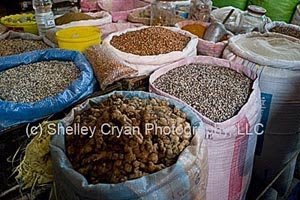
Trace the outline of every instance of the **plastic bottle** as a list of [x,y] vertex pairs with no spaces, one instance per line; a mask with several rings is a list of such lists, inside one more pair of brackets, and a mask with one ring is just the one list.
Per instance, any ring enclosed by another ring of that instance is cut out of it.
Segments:
[[54,17],[51,7],[52,9],[52,1],[50,0],[33,0],[33,7],[35,11],[35,16],[39,32],[39,35],[43,36],[46,32],[46,31],[50,29],[55,28],[55,24]]

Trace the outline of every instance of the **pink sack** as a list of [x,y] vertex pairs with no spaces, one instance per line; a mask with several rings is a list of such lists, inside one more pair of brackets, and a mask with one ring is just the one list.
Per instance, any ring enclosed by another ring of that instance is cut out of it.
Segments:
[[113,22],[123,21],[127,21],[128,15],[132,12],[139,8],[145,8],[150,5],[149,3],[139,0],[98,0],[98,5],[100,8],[101,9],[110,12],[113,18]]
[[[205,40],[201,38],[198,38],[198,47],[197,45],[198,54],[206,56],[210,56],[219,58],[222,57],[222,54],[224,50],[228,43],[228,41],[217,42],[217,43],[210,41]],[[200,24],[204,26],[205,27],[207,27],[211,24],[207,23],[198,21],[185,20],[187,21],[177,22],[179,23],[175,24],[176,27],[181,28],[187,25],[192,24]]]
[[166,93],[156,88],[153,83],[158,78],[172,69],[193,63],[198,63],[216,65],[227,67],[235,70],[240,73],[242,73],[254,80],[253,90],[247,102],[238,113],[237,115],[226,121],[221,123],[216,123],[199,113],[191,107],[202,119],[206,127],[206,136],[208,144],[209,178],[208,176],[207,200],[240,200],[245,199],[246,193],[248,189],[251,178],[257,135],[255,134],[244,134],[247,133],[252,133],[256,130],[261,117],[261,104],[260,89],[258,84],[257,75],[241,65],[225,60],[211,57],[198,56],[187,58],[162,68],[153,73],[150,78],[150,91],[157,94],[175,99],[184,102],[177,98]]
[[100,9],[98,5],[97,0],[81,0],[80,3],[81,10],[84,12],[86,12],[99,11]]

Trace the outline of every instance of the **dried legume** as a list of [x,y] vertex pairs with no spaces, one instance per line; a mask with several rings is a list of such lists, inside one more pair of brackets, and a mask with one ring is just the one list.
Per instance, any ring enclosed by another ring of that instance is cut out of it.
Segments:
[[182,67],[176,68],[158,78],[154,83],[155,87],[182,100],[193,107],[199,112],[212,120],[216,122],[222,122],[234,116],[242,107],[246,103],[251,91],[252,80],[241,74],[228,68],[216,66],[199,64],[192,64]]
[[111,41],[111,45],[120,50],[124,52],[143,56],[152,55],[156,55],[169,53],[173,51],[182,51],[187,45],[190,40],[190,38],[180,33],[172,31],[168,29],[160,27],[151,27],[143,29],[135,31],[128,32],[119,36],[113,36]]
[[43,99],[47,97],[53,96],[61,92],[69,86],[71,82],[79,77],[80,71],[73,62],[55,61],[45,61],[24,65],[23,65],[9,69],[0,73],[0,99],[7,101],[20,102],[35,102]]
[[44,42],[40,41],[32,40],[14,39],[3,39],[5,40],[0,40],[0,56],[6,56],[10,55],[23,53],[36,50],[40,50],[44,49],[49,48]]

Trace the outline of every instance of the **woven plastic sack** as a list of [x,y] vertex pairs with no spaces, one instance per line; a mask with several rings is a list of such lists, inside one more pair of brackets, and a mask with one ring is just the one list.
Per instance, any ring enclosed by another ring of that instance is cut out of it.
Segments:
[[86,14],[96,18],[98,18],[99,19],[94,19],[86,20],[76,21],[65,24],[58,26],[55,27],[58,28],[65,28],[81,26],[103,26],[101,25],[112,23],[112,17],[109,13],[104,11],[100,11],[100,12],[91,13],[93,12],[84,13]]
[[[268,23],[265,27],[268,32],[275,32],[271,30],[274,28],[280,27],[286,30],[285,31],[284,33],[280,33],[282,34],[297,38],[298,39],[300,39],[300,26],[295,25],[291,24],[288,24],[284,22],[271,22],[273,23]],[[278,31],[277,33],[279,33]]]
[[94,46],[89,48],[85,51],[85,55],[92,66],[95,74],[100,84],[101,89],[105,91],[106,87],[122,79],[130,77],[136,74],[138,72],[137,71],[131,68],[126,66],[114,58],[115,57],[112,52],[108,52],[103,46]]
[[145,9],[148,5],[149,7],[149,3],[145,2],[141,0],[98,0],[98,5],[100,8],[101,9],[109,12],[111,13],[113,22],[124,21],[126,21],[128,17],[129,13],[130,13],[140,8],[144,8]]
[[[198,38],[198,42],[197,49],[199,55],[209,56],[216,57],[221,57],[224,50],[228,43],[228,41],[217,42],[217,43],[210,41],[205,40],[201,38]],[[204,27],[208,27],[209,25],[209,23],[202,22],[198,21],[197,22],[193,21],[181,21],[183,22],[178,22],[175,26],[179,28],[181,28],[187,25],[192,24],[200,24],[204,26]]]
[[134,97],[138,97],[144,99],[153,98],[157,98],[168,101],[170,104],[175,106],[187,114],[187,117],[195,128],[195,136],[193,137],[191,145],[186,148],[180,155],[177,161],[174,165],[152,174],[136,179],[117,184],[102,184],[100,183],[95,185],[89,184],[83,176],[74,170],[65,153],[65,142],[64,129],[62,126],[57,135],[53,136],[51,147],[51,155],[53,162],[54,176],[58,197],[58,199],[86,199],[90,200],[103,199],[109,200],[142,199],[146,200],[161,199],[191,199],[204,200],[207,182],[207,175],[208,171],[207,160],[207,148],[204,139],[204,129],[203,124],[199,117],[187,107],[176,101],[153,94],[142,92],[114,92],[107,95],[96,97],[88,100],[79,106],[74,108],[69,115],[60,122],[65,126],[69,125],[74,120],[74,115],[88,109],[90,104],[99,103],[103,101],[113,94],[118,94],[129,98]]
[[[221,123],[216,123],[199,113],[191,107],[201,118],[205,125],[205,129],[208,146],[208,155],[209,171],[207,193],[206,200],[216,200],[220,199],[225,200],[240,200],[245,199],[248,188],[250,183],[254,156],[257,136],[256,134],[244,134],[247,133],[254,133],[257,124],[260,120],[261,101],[260,94],[260,90],[257,79],[253,85],[253,90],[246,104],[240,110],[237,115]],[[198,56],[185,59],[162,68],[153,73],[150,77],[150,91],[160,95],[168,97],[185,103],[177,98],[160,90],[153,85],[154,81],[171,70],[179,67],[193,63],[209,64],[214,65],[221,66],[233,69],[238,72],[244,74],[254,80],[257,76],[249,70],[238,64],[234,64],[226,60],[209,57]]]
[[181,33],[191,38],[191,39],[185,48],[181,51],[176,51],[165,54],[156,55],[152,56],[141,56],[123,52],[112,46],[109,42],[112,40],[113,36],[117,36],[129,32],[139,30],[149,27],[145,26],[142,27],[129,29],[111,34],[103,41],[103,45],[110,51],[115,53],[118,58],[122,62],[134,69],[138,70],[138,76],[144,75],[148,75],[154,71],[166,65],[191,56],[195,56],[197,53],[197,48],[198,38],[194,35],[186,31],[181,30],[177,28],[167,27],[163,27],[173,31]]
[[16,39],[33,40],[43,40],[45,43],[46,44],[50,47],[56,47],[55,44],[46,42],[43,37],[39,36],[29,33],[24,33],[12,31],[9,31],[3,34],[0,34],[0,40],[5,39]]
[[[264,127],[264,134],[258,137],[258,143],[256,151],[256,157],[254,174],[267,183],[270,182],[288,161],[297,151],[300,147],[300,51],[300,41],[295,38],[280,34],[272,33],[263,34],[255,33],[251,33],[231,38],[228,46],[224,51],[223,57],[233,62],[241,64],[246,68],[254,73],[258,74],[260,82],[262,101],[262,118],[261,123]],[[278,195],[282,196],[288,189],[288,184],[277,182],[275,189],[282,192]],[[263,48],[267,55],[262,55],[259,51]],[[288,180],[290,176],[286,176],[280,180]],[[284,42],[282,46],[278,45]],[[256,48],[252,48],[253,44]]]
[[293,17],[292,24],[299,25],[300,27],[300,5],[298,5]]
[[245,10],[247,5],[248,0],[213,0],[213,5],[220,8],[222,7],[231,6],[238,8],[242,10]]
[[0,130],[2,130],[18,124],[32,122],[46,117],[52,114],[57,113],[74,104],[80,100],[86,97],[94,92],[96,85],[96,81],[94,77],[93,71],[90,65],[84,56],[78,52],[72,51],[66,51],[55,49],[49,49],[51,50],[37,51],[11,56],[0,57],[0,71],[2,71],[22,65],[42,61],[56,60],[73,61],[80,70],[81,74],[77,80],[73,81],[71,85],[62,92],[53,97],[49,97],[33,103],[19,103],[4,101],[0,100]]
[[284,21],[288,23],[290,22],[296,7],[299,2],[299,0],[279,0],[281,1],[275,0],[250,0],[249,3],[251,5],[257,5],[265,8],[267,11],[266,15],[272,19],[274,21]]
[[6,32],[7,30],[8,29],[4,26],[0,24],[0,35]]
[[97,0],[80,0],[80,7],[83,12],[86,12],[99,11],[100,9],[98,5]]

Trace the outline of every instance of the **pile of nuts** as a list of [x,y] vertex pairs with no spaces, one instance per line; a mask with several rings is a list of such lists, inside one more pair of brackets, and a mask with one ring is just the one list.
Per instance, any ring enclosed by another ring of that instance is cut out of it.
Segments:
[[192,64],[173,69],[160,77],[154,81],[154,85],[157,89],[161,90],[182,100],[197,110],[197,111],[215,122],[223,122],[237,114],[242,107],[247,101],[251,92],[251,89],[253,81],[244,75],[225,67],[216,66],[199,64]]
[[36,50],[41,50],[49,48],[43,41],[33,40],[14,39],[3,39],[5,40],[0,40],[0,56],[6,56],[10,55],[23,53]]
[[300,31],[293,28],[278,26],[273,28],[272,27],[271,32],[274,32],[286,35],[297,38],[298,39],[300,39]]
[[[113,95],[98,105],[92,105],[92,107],[80,114],[75,116],[74,121],[71,127],[76,127],[79,123],[80,127],[88,127],[95,130],[94,136],[90,130],[88,134],[73,134],[69,132],[66,137],[66,144],[67,154],[72,164],[74,169],[84,175],[90,183],[94,184],[99,183],[118,183],[137,178],[156,172],[170,166],[176,162],[180,153],[189,145],[192,137],[191,124],[188,122],[186,114],[175,107],[170,105],[167,101],[160,100],[155,98],[149,99],[141,99],[137,97],[129,98],[118,95]],[[173,127],[177,129],[168,134],[166,130],[158,128],[148,127],[147,123],[161,127]],[[111,128],[117,128],[121,131],[120,135]]]
[[46,61],[34,63],[26,65],[22,65],[0,72],[0,99],[5,101],[22,102],[35,102],[44,99],[44,98],[53,96],[63,91],[75,80],[79,77],[80,71],[73,62],[58,61],[52,60],[54,61]]
[[169,53],[175,51],[182,51],[187,45],[191,38],[180,33],[172,31],[168,29],[160,27],[152,27],[134,31],[125,33],[119,36],[113,36],[111,41],[111,45],[123,52],[129,53],[142,56],[156,55]]

